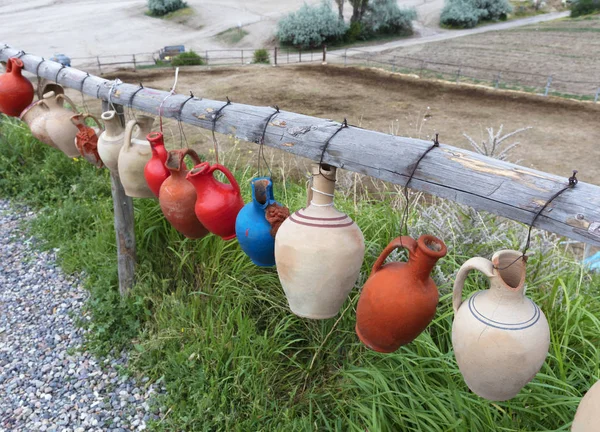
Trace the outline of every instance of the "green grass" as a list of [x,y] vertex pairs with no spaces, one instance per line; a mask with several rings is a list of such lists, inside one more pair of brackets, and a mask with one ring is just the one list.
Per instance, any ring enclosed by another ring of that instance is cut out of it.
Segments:
[[[109,176],[81,160],[73,160],[31,138],[25,124],[4,117],[0,121],[0,196],[31,205],[39,215],[30,224],[31,233],[44,241],[45,247],[59,247],[59,262],[67,272],[84,271],[91,298],[85,307],[92,318],[87,339],[88,347],[99,353],[126,348],[131,349],[131,372],[163,380],[168,392],[159,399],[169,413],[150,429],[165,431],[322,431],[527,431],[568,430],[581,396],[600,376],[600,277],[587,274],[571,258],[552,245],[557,239],[536,233],[528,266],[528,293],[545,312],[551,327],[551,348],[546,362],[537,377],[512,401],[491,404],[469,392],[457,368],[450,341],[452,317],[451,288],[456,271],[470,256],[490,256],[493,251],[506,247],[518,248],[525,235],[524,227],[439,200],[414,206],[409,219],[414,232],[440,235],[448,245],[449,255],[440,261],[434,273],[441,294],[437,315],[427,331],[414,342],[391,355],[376,354],[360,344],[354,334],[355,312],[358,290],[354,289],[337,319],[318,321],[303,320],[290,313],[275,270],[254,267],[235,241],[224,242],[212,235],[197,242],[182,238],[164,219],[155,199],[134,199],[138,259],[137,284],[130,296],[122,300],[117,289],[116,253]],[[337,194],[336,205],[355,219],[365,234],[367,251],[361,277],[363,282],[381,249],[399,232],[399,193],[389,185],[374,196],[342,188]],[[275,169],[276,198],[295,210],[305,204],[304,185]],[[224,154],[225,164],[233,169],[249,200],[248,181],[255,171]],[[467,294],[486,285],[483,277],[469,277]]]
[[184,23],[188,21],[191,17],[195,15],[194,9],[190,7],[186,7],[181,9],[171,12],[161,16],[157,16],[153,14],[148,10],[144,13],[148,16],[161,19],[173,21],[179,23]]
[[226,44],[230,45],[234,45],[241,41],[243,38],[249,34],[247,31],[242,28],[233,27],[219,33],[214,37],[218,40]]

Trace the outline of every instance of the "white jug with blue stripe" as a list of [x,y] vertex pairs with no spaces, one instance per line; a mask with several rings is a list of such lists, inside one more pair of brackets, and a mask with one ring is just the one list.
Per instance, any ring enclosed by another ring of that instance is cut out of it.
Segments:
[[[452,331],[452,341],[457,362],[468,388],[481,397],[493,401],[503,401],[511,399],[517,395],[524,386],[532,380],[541,368],[547,356],[550,342],[549,326],[544,313],[532,300],[525,296],[526,261],[520,252],[512,250],[503,250],[494,254],[492,261],[479,257],[469,259],[459,270],[454,286],[453,305],[455,316]],[[490,289],[474,292],[467,301],[462,301],[463,286],[470,270],[478,270],[488,277],[490,282]]]

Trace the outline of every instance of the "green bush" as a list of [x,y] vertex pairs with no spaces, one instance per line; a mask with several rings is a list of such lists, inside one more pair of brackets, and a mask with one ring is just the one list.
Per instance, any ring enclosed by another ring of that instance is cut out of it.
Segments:
[[501,20],[506,19],[508,13],[512,12],[512,7],[507,0],[446,0],[440,19],[441,24],[445,26],[461,28],[474,28],[480,21]]
[[368,38],[363,28],[362,24],[358,21],[353,21],[350,25],[343,38],[345,43],[352,43],[356,42],[360,40],[365,40]]
[[148,8],[151,15],[156,16],[163,16],[167,14],[178,10],[187,7],[187,3],[182,0],[148,0]]
[[571,17],[576,17],[590,14],[600,12],[600,0],[577,0],[571,4]]
[[333,11],[330,0],[323,0],[318,6],[310,6],[305,4],[297,11],[291,13],[279,21],[277,34],[280,41],[283,44],[293,45],[302,48],[312,48],[321,46],[325,43],[339,41],[345,34],[348,26],[344,21],[339,19],[338,13]]
[[258,49],[254,51],[253,60],[254,63],[259,63],[270,64],[270,57],[268,51],[265,49]]
[[418,17],[415,8],[409,8],[401,9],[398,5],[396,0],[372,0],[363,19],[363,26],[367,28],[370,33],[378,34],[409,35],[413,33],[412,21]]
[[172,59],[171,65],[176,66],[201,65],[205,64],[204,59],[192,50],[191,51],[182,53]]

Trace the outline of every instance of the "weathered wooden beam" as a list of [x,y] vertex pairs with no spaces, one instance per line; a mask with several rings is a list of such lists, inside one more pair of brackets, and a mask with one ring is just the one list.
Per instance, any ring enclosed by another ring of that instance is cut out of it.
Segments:
[[[426,156],[420,164],[409,187],[527,224],[531,223],[536,213],[553,194],[567,184],[568,173],[561,177],[483,156],[476,153],[443,144]],[[404,186],[415,163],[431,143],[427,141],[389,135],[351,126],[337,134],[326,149],[323,161],[335,166]],[[61,68],[60,64],[48,61],[34,55],[26,54],[21,56],[27,71],[35,73],[39,66],[39,75],[94,97],[107,100],[112,88],[111,98],[113,102],[157,115],[159,106],[169,93],[149,88],[139,89],[137,85],[119,84],[91,75],[81,84],[87,73],[73,68]],[[575,189],[569,190],[555,200],[536,221],[535,226],[589,244],[600,246],[600,187],[580,181]],[[338,122],[282,111],[270,121],[265,138],[266,145],[316,161],[320,159],[324,144],[339,126]],[[266,121],[274,108],[237,104],[233,95],[234,103],[223,109],[215,127],[216,132],[233,135],[248,142],[259,142]],[[188,95],[174,95],[166,100],[163,106],[163,116],[177,118],[184,122],[206,129],[212,129],[214,113],[224,105],[223,101],[196,98],[189,101],[181,108]],[[19,50],[8,47],[0,50],[0,61],[19,54]]]

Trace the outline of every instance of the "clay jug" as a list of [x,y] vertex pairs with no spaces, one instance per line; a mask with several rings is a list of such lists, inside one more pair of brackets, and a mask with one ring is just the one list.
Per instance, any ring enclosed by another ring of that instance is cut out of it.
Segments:
[[[231,172],[225,167],[219,164],[210,165],[207,161],[197,165],[185,177],[196,187],[197,198],[195,212],[199,220],[210,232],[220,236],[225,240],[236,238],[235,227],[236,217],[244,205],[238,183]],[[221,171],[227,178],[230,184],[222,183],[214,178],[214,171]]]
[[[526,265],[519,251],[503,250],[494,254],[492,261],[479,257],[470,259],[459,269],[454,286],[453,303],[455,315],[452,331],[452,341],[458,365],[468,387],[479,396],[492,401],[504,401],[513,398],[529,382],[533,379],[543,364],[547,355],[550,341],[549,327],[544,314],[536,304],[524,295],[525,287]],[[463,286],[468,273],[472,270],[480,270],[490,281],[490,289],[475,292],[463,304],[462,297]]]
[[572,426],[571,432],[600,432],[600,380],[592,387],[582,399],[577,410]]
[[[158,198],[162,183],[171,175],[170,171],[165,165],[167,158],[167,150],[165,149],[163,135],[161,132],[153,132],[147,135],[147,139],[151,145],[152,156],[144,168],[144,176],[149,187]],[[189,155],[193,157],[191,153]]]
[[52,91],[56,95],[65,93],[64,88],[60,85],[49,80],[45,78],[38,78],[37,88],[36,93],[39,99],[42,99],[44,94]]
[[129,197],[146,198],[154,197],[153,193],[146,183],[144,176],[144,170],[145,166],[151,157],[151,150],[150,143],[145,139],[132,138],[134,128],[137,126],[139,129],[138,135],[147,136],[154,120],[151,116],[138,115],[135,120],[131,120],[127,123],[123,140],[123,145],[119,153],[118,162],[118,173],[125,192]]
[[188,238],[197,239],[207,235],[208,231],[198,219],[195,213],[195,205],[197,197],[195,187],[185,178],[188,172],[184,160],[186,155],[189,155],[196,164],[200,164],[201,160],[195,151],[190,149],[170,150],[166,163],[166,166],[170,172],[170,176],[162,183],[159,193],[159,200],[161,208],[165,217],[171,224],[177,230]]
[[[94,116],[90,114],[76,114],[71,117],[71,121],[79,130],[75,139],[75,144],[81,155],[89,162],[99,168],[103,167],[102,161],[97,151],[98,137],[102,130],[102,126]],[[88,118],[92,118],[98,127],[94,128],[86,125],[85,120]]]
[[21,59],[17,58],[9,58],[6,67],[6,73],[0,76],[0,113],[15,117],[19,117],[22,111],[32,103],[34,95],[34,90],[33,86],[29,80],[22,76],[22,70],[24,65]]
[[[44,95],[43,99],[31,105],[22,112],[21,119],[26,122],[29,126],[33,136],[45,143],[60,150],[69,157],[78,157],[80,154],[75,144],[75,138],[79,130],[71,121],[71,117],[75,114],[79,114],[75,110],[75,104],[64,94],[55,95],[52,91]],[[67,110],[64,106],[64,101],[68,102],[71,108]]]
[[125,130],[116,111],[107,111],[101,114],[101,119],[103,120],[105,129],[99,137],[97,147],[99,155],[105,166],[114,174],[118,174],[118,159],[120,150],[123,144]]
[[275,237],[275,256],[278,275],[292,312],[298,316],[314,319],[326,319],[336,315],[357,281],[364,256],[365,245],[362,232],[349,216],[335,209],[333,201],[337,168],[323,164],[320,171],[318,164],[312,167],[312,185],[309,189],[307,207],[297,211],[284,221]]
[[275,261],[274,249],[275,245],[275,237],[271,223],[267,220],[266,213],[269,206],[275,205],[282,207],[274,198],[272,181],[270,177],[258,177],[251,180],[252,194],[252,201],[244,206],[237,216],[235,229],[238,241],[242,250],[248,255],[253,263],[258,266],[264,267],[275,266]]
[[[430,235],[423,235],[416,241],[410,237],[406,236],[396,238],[386,247],[373,266],[371,274],[363,288],[357,306],[356,332],[360,340],[368,347],[376,351],[386,353],[394,352],[401,346],[412,342],[419,334],[425,330],[435,315],[439,297],[437,288],[430,275],[437,261],[446,255],[447,249],[442,240]],[[409,252],[408,263],[394,262],[383,265],[386,259],[396,248],[406,248]]]

